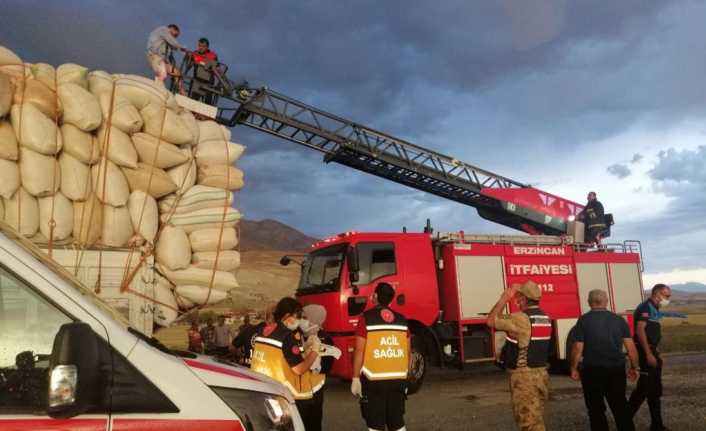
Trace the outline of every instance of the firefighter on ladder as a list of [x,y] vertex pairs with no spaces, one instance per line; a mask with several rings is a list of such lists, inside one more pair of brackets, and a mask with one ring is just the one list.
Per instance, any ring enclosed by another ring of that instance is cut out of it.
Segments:
[[597,196],[595,192],[592,191],[587,194],[587,204],[578,216],[579,221],[585,222],[585,243],[594,243],[599,246],[600,245],[601,237],[607,227],[605,217],[603,205],[597,200]]
[[351,392],[360,399],[361,411],[369,430],[385,430],[396,431],[405,430],[404,418],[406,394],[406,383],[409,364],[409,334],[407,320],[404,316],[390,309],[389,306],[395,295],[393,287],[387,283],[379,283],[376,287],[373,297],[374,308],[364,312],[357,326]]
[[[487,323],[490,327],[507,333],[506,342],[501,353],[501,361],[510,374],[510,385],[514,419],[521,431],[545,431],[544,412],[545,403],[548,398],[548,379],[547,364],[552,328],[550,319],[539,307],[541,296],[541,290],[537,284],[530,280],[521,285],[514,284],[503,292],[500,298],[488,315]],[[513,300],[521,311],[510,314],[500,314],[507,304]]]

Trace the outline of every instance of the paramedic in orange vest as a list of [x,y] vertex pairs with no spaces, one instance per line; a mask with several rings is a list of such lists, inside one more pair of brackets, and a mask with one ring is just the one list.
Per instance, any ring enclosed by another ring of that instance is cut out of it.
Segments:
[[[552,332],[551,320],[539,307],[541,296],[541,290],[537,284],[531,281],[521,284],[514,284],[503,292],[500,298],[488,315],[487,325],[496,330],[506,332],[506,341],[501,353],[501,361],[510,374],[510,385],[514,419],[521,431],[545,431],[544,412],[545,403],[548,398],[548,374],[546,369]],[[521,311],[510,314],[501,314],[507,303],[513,300]]]
[[317,418],[314,409],[312,378],[310,368],[317,358],[321,345],[316,337],[307,343],[307,349],[305,353],[301,333],[299,329],[302,316],[302,307],[294,298],[286,297],[279,301],[275,309],[274,316],[278,326],[266,336],[263,332],[256,337],[251,362],[251,369],[266,375],[281,383],[289,389],[295,399],[297,407],[306,429],[316,429],[309,424],[316,422]]
[[405,410],[407,376],[409,365],[409,336],[407,320],[404,316],[390,309],[389,306],[395,295],[393,287],[386,283],[379,283],[376,287],[373,299],[375,307],[363,313],[356,330],[356,335],[351,392],[360,399],[361,411],[369,430],[390,431],[405,430],[404,414]]

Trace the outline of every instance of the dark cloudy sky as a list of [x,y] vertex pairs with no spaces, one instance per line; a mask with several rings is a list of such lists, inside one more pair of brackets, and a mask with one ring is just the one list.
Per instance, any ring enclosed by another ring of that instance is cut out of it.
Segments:
[[[408,1],[154,1],[3,1],[0,10],[0,43],[17,51],[26,62],[75,62],[112,72],[149,73],[143,54],[147,34],[158,25],[176,21],[182,28],[182,41],[193,45],[198,37],[207,36],[222,59],[254,85],[265,85],[318,107],[579,202],[591,188],[615,217],[614,240],[642,239],[650,284],[654,280],[706,282],[706,147],[704,143],[706,108],[706,2],[584,1],[577,0],[412,2]],[[503,229],[479,218],[473,209],[427,195],[335,165],[324,165],[319,154],[240,127],[234,128],[234,140],[249,146],[241,165],[246,174],[246,189],[240,194],[239,205],[248,218],[274,218],[321,237],[344,230],[398,230],[404,225],[418,229],[429,217],[438,229],[504,233]]]

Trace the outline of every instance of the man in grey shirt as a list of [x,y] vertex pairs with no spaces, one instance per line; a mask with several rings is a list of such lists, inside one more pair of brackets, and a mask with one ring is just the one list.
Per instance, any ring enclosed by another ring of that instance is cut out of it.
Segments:
[[178,71],[168,62],[168,55],[169,49],[180,50],[186,52],[188,50],[176,41],[180,33],[179,27],[175,24],[170,24],[166,26],[161,26],[152,31],[148,38],[146,56],[149,63],[155,74],[155,80],[163,83],[169,74],[178,75]]
[[[619,431],[633,431],[634,427],[625,395],[626,387],[625,357],[623,347],[627,350],[631,365],[629,376],[632,381],[636,381],[638,374],[638,355],[627,324],[624,318],[608,310],[608,294],[602,290],[593,290],[589,292],[588,301],[591,310],[580,317],[574,329],[575,340],[571,356],[571,379],[581,380],[585,401],[588,411],[591,430],[609,430],[605,412],[605,399],[610,407]],[[582,371],[578,372],[578,362],[583,355]]]

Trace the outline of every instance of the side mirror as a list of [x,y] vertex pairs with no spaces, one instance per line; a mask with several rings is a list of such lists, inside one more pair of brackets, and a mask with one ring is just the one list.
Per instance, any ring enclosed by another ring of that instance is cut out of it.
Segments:
[[349,279],[351,283],[356,283],[359,279],[359,269],[358,256],[355,247],[351,246],[347,249],[347,260],[349,275]]
[[88,411],[90,407],[101,399],[99,363],[100,363],[98,338],[89,325],[81,322],[75,322],[62,325],[55,338],[50,361],[50,368],[48,402],[48,413],[50,417],[63,419],[79,415]]

